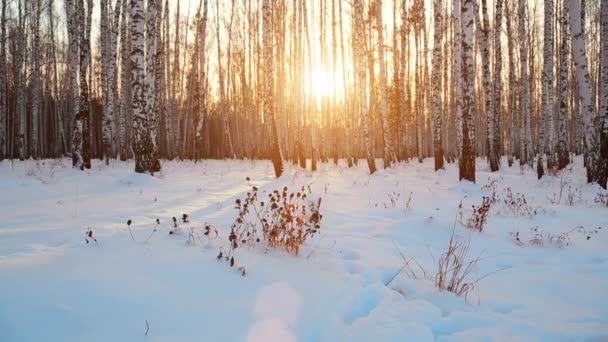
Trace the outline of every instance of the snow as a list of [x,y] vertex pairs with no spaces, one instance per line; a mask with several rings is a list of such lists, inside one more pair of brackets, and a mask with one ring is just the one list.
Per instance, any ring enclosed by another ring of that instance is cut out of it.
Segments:
[[[153,177],[133,173],[133,163],[113,161],[109,167],[97,160],[90,171],[72,170],[69,160],[51,161],[0,162],[0,341],[432,341],[511,341],[608,340],[608,210],[593,202],[600,187],[586,184],[582,160],[578,157],[568,182],[575,201],[571,207],[563,197],[559,205],[549,201],[560,189],[560,177],[546,176],[538,182],[532,169],[508,168],[505,159],[500,172],[489,173],[485,161],[477,160],[477,183],[459,182],[457,166],[450,163],[445,171],[433,172],[433,160],[400,164],[370,176],[363,161],[350,170],[343,165],[320,164],[320,170],[313,173],[288,166],[285,175],[275,180],[270,161],[163,161],[163,171]],[[254,185],[265,191],[310,185],[314,193],[323,197],[321,234],[309,240],[297,258],[277,250],[240,248],[235,254],[236,266],[246,267],[246,277],[216,258],[220,246],[227,246],[228,231],[236,212],[232,204]],[[482,256],[470,280],[482,278],[465,299],[435,288],[433,282],[422,276],[414,279],[399,271],[403,264],[400,254],[415,260],[430,276],[435,276],[437,259],[446,249],[462,200],[464,216],[490,192],[485,185],[495,178],[500,197],[507,187],[524,195],[534,215],[512,215],[500,201],[493,206],[483,233],[456,224],[455,235],[460,241],[470,238],[469,259]],[[169,235],[173,215],[179,219],[183,212],[190,216],[190,226],[200,231],[206,222],[219,228],[219,239],[197,239],[194,246],[186,247],[187,233]],[[570,244],[562,246],[545,238],[567,232]],[[529,241],[539,232],[545,237],[543,246],[530,246]],[[85,243],[84,233],[90,227],[99,243]],[[126,223],[129,218],[136,242],[132,240]],[[156,217],[162,223],[153,234]],[[513,239],[518,231],[522,245]]]

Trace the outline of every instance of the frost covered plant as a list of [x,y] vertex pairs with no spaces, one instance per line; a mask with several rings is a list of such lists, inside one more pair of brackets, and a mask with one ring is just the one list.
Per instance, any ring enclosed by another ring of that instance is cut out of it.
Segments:
[[470,280],[471,272],[475,270],[480,257],[470,260],[468,258],[468,254],[470,243],[470,237],[463,241],[457,241],[455,238],[455,228],[454,226],[450,239],[447,250],[442,254],[437,261],[437,273],[435,279],[435,286],[441,290],[446,290],[460,296],[466,297],[480,279],[474,281]]
[[502,200],[503,204],[503,208],[501,211],[504,215],[511,216],[531,216],[535,213],[531,209],[526,198],[524,194],[516,193],[514,195],[510,187],[505,190],[505,195]]
[[[175,216],[173,218],[172,216],[173,225],[172,229],[169,231],[169,235],[176,235],[181,233],[182,229],[180,225],[179,226],[178,221]],[[184,224],[188,224],[190,223],[189,219],[189,215],[185,213],[183,213],[181,219],[181,223]],[[189,224],[188,227],[189,229]]]
[[85,240],[86,244],[89,244],[89,242],[96,242],[94,243],[98,245],[98,242],[94,235],[94,234],[91,228],[87,228],[86,232],[85,233]]
[[159,218],[156,218],[155,225],[152,232],[150,234],[145,241],[146,244],[149,240],[150,240],[153,235],[157,230],[160,224],[160,222]]
[[401,194],[398,192],[394,192],[392,193],[387,195],[388,201],[383,203],[384,208],[396,208],[398,205]]
[[[472,205],[471,213],[470,216],[463,220],[463,216],[462,212],[460,213],[461,223],[464,226],[471,229],[477,230],[481,233],[483,231],[488,218],[491,206],[493,203],[491,197],[483,196],[481,205]],[[458,207],[462,210],[462,201]]]
[[605,192],[599,191],[594,199],[594,203],[602,207],[604,207],[608,208],[608,191],[603,191]]
[[321,198],[314,200],[308,199],[311,192],[310,187],[302,186],[299,192],[290,192],[287,187],[268,193],[267,199],[258,199],[258,188],[253,186],[251,191],[247,192],[245,199],[236,199],[234,208],[239,211],[232,225],[228,238],[230,247],[227,252],[221,248],[217,259],[228,261],[231,267],[235,265],[234,256],[234,250],[244,246],[251,248],[263,240],[268,248],[282,249],[290,254],[298,255],[301,247],[307,240],[319,232],[322,216],[320,212]]

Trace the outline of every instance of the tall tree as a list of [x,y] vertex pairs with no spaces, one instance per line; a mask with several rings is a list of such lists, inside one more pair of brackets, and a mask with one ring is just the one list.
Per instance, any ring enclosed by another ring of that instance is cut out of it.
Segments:
[[[131,87],[133,118],[133,125],[134,135],[133,148],[135,156],[135,172],[141,173],[150,172],[152,173],[160,170],[160,163],[156,157],[150,131],[150,121],[146,110],[151,107],[147,105],[146,100],[150,99],[147,95],[146,88],[147,74],[145,67],[144,53],[146,45],[146,41],[144,31],[145,25],[144,0],[131,0],[130,5],[131,58]],[[154,17],[152,10],[149,6],[148,11],[148,15]],[[154,6],[153,0],[149,5]],[[152,34],[153,30],[147,32]]]
[[79,50],[80,54],[79,59],[79,77],[80,95],[78,116],[77,120],[80,120],[82,129],[81,143],[82,149],[82,162],[81,169],[90,169],[91,165],[90,116],[90,109],[88,69],[90,62],[90,36],[91,22],[93,7],[93,0],[86,0],[86,7],[85,0],[77,0],[77,14],[79,25]]
[[462,30],[463,34],[462,41],[463,67],[463,99],[462,128],[462,148],[461,157],[459,163],[459,180],[465,179],[475,183],[475,125],[474,118],[475,106],[473,94],[474,79],[473,52],[473,41],[474,15],[472,0],[462,0]]
[[562,4],[562,11],[560,21],[560,28],[561,44],[560,51],[559,74],[559,96],[559,131],[557,148],[558,154],[558,169],[560,170],[566,167],[569,163],[568,136],[567,131],[568,127],[568,105],[569,99],[568,90],[569,86],[568,77],[569,63],[568,34],[568,14],[569,10],[568,3],[569,0],[561,0]]
[[553,112],[554,108],[553,101],[553,22],[553,0],[544,0],[544,57],[542,99],[542,117],[539,121],[539,142],[537,158],[537,175],[539,179],[544,175],[543,163],[545,153],[548,153],[547,164],[549,168],[553,159]]
[[263,0],[262,9],[263,22],[262,23],[262,36],[264,51],[263,50],[264,72],[264,112],[265,124],[270,126],[270,148],[271,158],[274,168],[276,177],[280,177],[283,172],[282,157],[279,145],[274,107],[273,57],[273,38],[272,34],[273,26],[273,20],[272,16],[273,12],[272,3],[270,0]]
[[18,21],[17,26],[15,29],[15,51],[14,55],[15,71],[15,79],[17,96],[16,111],[19,119],[18,124],[18,148],[20,160],[24,160],[27,155],[27,145],[26,132],[27,126],[25,92],[25,79],[24,70],[26,54],[25,44],[26,40],[25,32],[25,16],[22,10],[23,5],[21,0],[18,0]]
[[441,66],[442,62],[441,57],[442,48],[441,44],[442,26],[442,15],[441,11],[442,5],[442,0],[433,0],[434,26],[434,39],[432,63],[432,85],[433,89],[432,100],[433,126],[434,130],[433,135],[433,139],[435,166],[436,171],[444,168],[444,155],[442,137],[441,90],[440,92],[441,80]]
[[576,78],[580,103],[580,109],[583,123],[583,127],[585,147],[585,157],[588,182],[592,182],[597,180],[598,142],[595,125],[594,124],[595,111],[592,99],[592,85],[588,70],[587,51],[586,47],[584,30],[581,19],[581,2],[578,0],[570,0],[569,4],[570,18],[572,34],[572,51],[574,62],[576,69]]
[[530,163],[532,143],[531,138],[531,124],[530,120],[531,116],[530,111],[530,98],[528,68],[528,40],[526,16],[526,11],[527,1],[519,0],[519,39],[520,47],[519,51],[520,57],[520,80],[521,86],[520,107],[520,111],[523,121],[523,136],[520,142],[520,164],[528,164]]
[[7,133],[6,124],[8,120],[6,120],[7,116],[6,88],[6,18],[7,0],[2,0],[1,6],[2,6],[0,18],[0,161],[4,160],[7,150]]
[[502,147],[502,131],[501,127],[502,115],[502,103],[501,99],[502,89],[502,57],[501,40],[502,18],[502,12],[503,0],[496,0],[496,5],[494,27],[494,48],[495,56],[494,73],[493,92],[494,102],[492,106],[494,110],[492,126],[493,128],[493,138],[488,142],[492,145],[490,150],[491,154],[490,157],[491,161],[491,165],[493,158],[497,168],[500,164],[500,159]]
[[203,0],[203,11],[202,18],[197,23],[197,31],[196,38],[198,41],[198,68],[199,74],[198,87],[198,93],[200,97],[198,111],[198,119],[196,131],[196,136],[199,146],[203,147],[203,137],[204,121],[207,115],[206,106],[206,94],[205,90],[206,78],[205,60],[206,54],[206,35],[207,29],[208,7],[208,0]]
[[455,125],[456,129],[456,140],[457,156],[460,157],[462,150],[462,109],[463,101],[462,56],[462,32],[461,9],[461,0],[452,0],[452,14],[453,16],[452,29],[454,33],[453,46],[453,78],[455,117],[456,121]]
[[384,47],[382,9],[382,0],[376,0],[376,7],[377,33],[379,54],[378,54],[380,78],[381,107],[382,115],[383,138],[384,150],[384,163],[385,167],[389,167],[392,163],[396,162],[396,157],[393,144],[391,137],[389,122],[388,101],[385,58],[384,55]]
[[364,10],[362,0],[354,0],[354,45],[353,52],[356,63],[355,68],[357,75],[359,98],[359,110],[363,120],[366,157],[370,174],[373,174],[376,170],[375,161],[373,155],[370,131],[370,116],[368,111],[366,91],[366,74],[365,51],[366,31],[363,16]]
[[599,116],[602,121],[600,156],[600,168],[598,178],[599,184],[605,189],[607,188],[608,174],[608,0],[601,0],[601,25],[602,29],[601,36],[601,80],[600,105]]
[[41,64],[40,45],[40,31],[39,33],[41,10],[41,0],[33,0],[31,3],[30,16],[31,44],[31,70],[30,74],[31,82],[31,90],[32,94],[31,99],[31,115],[30,119],[31,125],[30,154],[36,159],[40,157],[39,153],[40,149],[39,134],[39,123],[41,107],[41,75],[40,68]]
[[79,49],[78,38],[78,34],[80,26],[80,22],[78,17],[77,4],[80,0],[65,0],[66,15],[67,21],[68,43],[68,67],[69,73],[70,105],[70,115],[74,120],[71,139],[72,163],[74,167],[83,167],[82,148],[83,123],[79,113],[80,101],[78,94],[78,53]]

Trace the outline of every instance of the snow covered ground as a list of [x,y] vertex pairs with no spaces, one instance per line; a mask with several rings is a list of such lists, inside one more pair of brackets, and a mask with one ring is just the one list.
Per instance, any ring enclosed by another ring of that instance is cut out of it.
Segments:
[[[537,182],[534,171],[514,167],[490,174],[483,160],[478,160],[477,184],[459,183],[457,166],[448,164],[446,171],[433,172],[433,162],[402,164],[369,176],[364,162],[352,169],[323,163],[315,174],[289,167],[283,177],[274,180],[271,163],[263,161],[164,162],[162,173],[154,177],[134,174],[132,163],[113,162],[109,167],[99,161],[87,172],[72,170],[69,161],[0,162],[0,341],[456,341],[519,340],[523,341],[608,340],[608,210],[594,202],[600,188],[586,184],[581,159],[577,159],[558,205],[549,200],[560,191],[560,177],[546,177]],[[227,233],[236,214],[233,203],[255,184],[263,191],[306,185],[323,198],[321,234],[308,241],[298,258],[277,250],[240,248],[236,253],[237,264],[247,269],[245,277],[215,258],[220,246],[228,246]],[[429,277],[435,276],[437,259],[446,250],[456,218],[462,210],[465,222],[472,205],[477,205],[492,192],[484,186],[494,180],[499,199],[492,207],[483,233],[456,224],[455,236],[460,242],[470,237],[468,259],[482,257],[468,280],[474,283],[466,299],[435,288]],[[172,216],[180,217],[183,212],[190,215],[191,226],[200,231],[206,221],[220,228],[218,240],[198,239],[195,246],[186,246],[187,234],[169,236]],[[505,205],[506,187],[525,196],[529,213],[519,213]],[[418,276],[415,280],[402,271],[402,256],[415,259]],[[86,229],[92,228],[99,244],[85,244]],[[145,243],[154,229],[156,217],[161,223],[159,230]],[[131,218],[134,242],[125,222]]]

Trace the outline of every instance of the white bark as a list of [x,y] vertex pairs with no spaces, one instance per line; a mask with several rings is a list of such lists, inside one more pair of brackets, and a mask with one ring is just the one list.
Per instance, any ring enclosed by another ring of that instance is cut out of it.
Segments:
[[382,15],[382,0],[377,0],[376,4],[377,34],[378,38],[380,83],[381,103],[382,120],[384,144],[384,158],[385,168],[390,166],[392,163],[396,162],[396,156],[393,147],[393,143],[391,137],[389,124],[388,101],[387,89],[386,70],[384,54],[383,24]]
[[355,38],[354,40],[355,46],[353,50],[354,52],[356,62],[355,69],[357,73],[359,110],[363,120],[365,147],[366,156],[370,173],[373,174],[376,170],[375,162],[372,154],[372,150],[370,132],[370,119],[368,111],[366,89],[366,69],[367,67],[365,61],[365,24],[363,18],[364,10],[362,0],[354,0],[354,26]]
[[198,84],[199,88],[198,90],[200,98],[197,127],[196,128],[196,139],[202,144],[204,122],[206,115],[206,95],[205,91],[206,77],[205,61],[206,51],[206,37],[207,27],[208,5],[208,0],[203,0],[203,13],[199,23],[197,24],[199,28],[196,36],[198,40],[198,61],[199,79]]
[[474,18],[474,7],[471,0],[463,0],[462,5],[462,30],[463,34],[462,43],[463,65],[463,102],[462,125],[462,151],[459,168],[459,180],[465,179],[475,183],[475,120],[475,105],[473,93],[474,81],[473,42]]
[[441,15],[442,1],[440,0],[433,0],[434,26],[434,37],[432,63],[432,74],[431,78],[433,92],[431,101],[433,120],[433,140],[435,163],[435,170],[443,169],[443,154],[442,137],[441,88],[441,68],[442,62],[441,57],[442,13]]
[[582,119],[586,154],[588,181],[594,181],[596,176],[596,170],[598,158],[598,141],[594,123],[595,112],[592,100],[592,86],[588,70],[587,56],[584,32],[582,27],[581,16],[581,5],[580,0],[570,0],[569,4],[571,28],[572,32],[572,52],[576,69],[576,77],[580,102],[580,108]]
[[530,111],[529,83],[528,74],[528,40],[526,16],[526,11],[527,1],[519,0],[519,17],[520,67],[521,97],[520,95],[520,110],[523,120],[523,136],[520,142],[520,162],[523,164],[527,164],[531,162],[531,134]]
[[0,162],[5,158],[7,151],[6,122],[7,114],[6,95],[6,20],[7,0],[2,0],[1,7],[2,5],[0,20]]
[[460,157],[462,150],[462,107],[463,91],[462,68],[462,34],[461,11],[461,0],[453,0],[452,4],[453,18],[453,24],[452,28],[454,33],[453,52],[453,80],[455,108],[456,126],[456,140],[458,157]]

